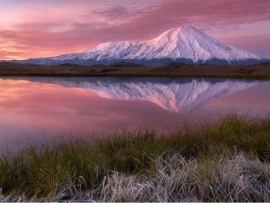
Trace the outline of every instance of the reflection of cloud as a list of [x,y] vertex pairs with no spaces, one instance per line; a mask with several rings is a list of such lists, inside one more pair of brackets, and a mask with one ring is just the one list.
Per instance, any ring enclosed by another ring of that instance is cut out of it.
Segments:
[[[0,38],[6,41],[11,41],[23,47],[28,47],[28,49],[23,49],[25,57],[49,56],[86,50],[99,43],[108,41],[123,40],[145,40],[154,37],[168,29],[175,27],[193,24],[192,25],[204,31],[217,28],[223,28],[223,32],[229,32],[232,26],[249,23],[255,23],[264,20],[270,20],[270,1],[259,0],[232,0],[220,1],[206,0],[202,1],[192,0],[179,0],[157,1],[146,1],[148,3],[131,1],[124,6],[122,1],[114,1],[106,4],[93,1],[81,1],[58,1],[54,3],[48,1],[44,6],[35,1],[28,1],[24,4],[28,6],[28,10],[19,10],[21,17],[16,24],[7,28],[1,27]],[[11,53],[1,50],[0,57],[3,58]],[[261,36],[258,38],[268,40],[262,36],[266,33],[261,33],[259,29],[255,27]],[[27,13],[31,7],[36,8],[36,12]],[[270,45],[266,44],[261,48],[264,49]],[[16,9],[9,12],[15,13]],[[12,22],[17,20],[11,18]],[[258,45],[256,49],[261,49]]]

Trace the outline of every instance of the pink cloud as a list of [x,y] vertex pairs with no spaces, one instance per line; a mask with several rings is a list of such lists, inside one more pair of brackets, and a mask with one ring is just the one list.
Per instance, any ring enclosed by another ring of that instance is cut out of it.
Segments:
[[[22,16],[28,15],[25,21],[21,20],[11,28],[7,29],[2,28],[0,32],[0,41],[6,41],[11,42],[9,47],[0,44],[0,58],[5,59],[14,57],[22,58],[49,56],[83,51],[103,42],[125,40],[145,40],[155,37],[168,29],[186,25],[191,25],[203,30],[208,34],[212,35],[212,33],[218,38],[226,39],[226,33],[230,33],[234,30],[241,29],[241,25],[250,24],[256,25],[257,22],[269,20],[269,29],[263,31],[258,29],[256,34],[247,31],[246,38],[251,37],[252,41],[243,39],[241,43],[236,39],[241,39],[240,35],[231,36],[224,41],[256,53],[260,53],[270,57],[269,43],[270,21],[270,1],[262,0],[233,0],[219,1],[205,0],[201,1],[193,0],[183,0],[155,1],[148,1],[148,4],[142,6],[143,3],[134,1],[128,5],[124,4],[119,0],[107,5],[99,3],[96,1],[81,1],[64,1],[49,1],[42,7],[32,1],[27,1],[28,6],[34,4],[37,10],[30,15],[26,13],[22,12]],[[217,34],[222,31],[222,35]]]

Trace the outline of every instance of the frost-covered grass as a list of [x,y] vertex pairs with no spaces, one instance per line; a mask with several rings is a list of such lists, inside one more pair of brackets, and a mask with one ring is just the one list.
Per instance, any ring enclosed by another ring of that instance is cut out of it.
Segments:
[[141,130],[114,135],[110,138],[96,142],[90,140],[63,140],[56,145],[41,144],[37,146],[29,146],[16,155],[2,154],[0,161],[0,201],[73,201],[77,200],[100,201],[270,201],[270,117],[263,120],[248,119],[235,115],[231,115],[216,124],[205,125],[200,129],[193,129],[189,127],[179,133],[168,136],[159,135],[153,131]]

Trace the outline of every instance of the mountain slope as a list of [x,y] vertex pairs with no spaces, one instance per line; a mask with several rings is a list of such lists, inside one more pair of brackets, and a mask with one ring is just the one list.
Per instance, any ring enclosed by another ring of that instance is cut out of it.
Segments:
[[54,64],[69,63],[85,65],[104,64],[120,61],[133,62],[145,65],[160,65],[172,61],[190,63],[225,63],[229,64],[242,63],[254,63],[263,60],[260,56],[238,49],[232,46],[225,45],[195,28],[191,27],[185,27],[183,28],[175,28],[165,32],[156,38],[146,41],[129,41],[111,42],[103,43],[89,50],[80,53],[63,55],[55,57],[31,59],[26,60],[25,62],[41,64]]

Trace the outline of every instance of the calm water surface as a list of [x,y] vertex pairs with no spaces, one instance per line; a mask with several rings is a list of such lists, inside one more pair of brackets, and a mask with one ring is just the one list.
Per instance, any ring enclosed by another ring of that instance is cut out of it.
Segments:
[[60,135],[67,136],[85,136],[94,132],[97,136],[103,136],[114,131],[131,130],[141,127],[149,127],[165,133],[181,129],[182,125],[214,120],[235,110],[240,114],[262,117],[270,110],[270,81],[240,80],[214,79],[197,79],[133,78],[126,79],[108,78],[51,78],[31,77],[27,78],[15,77],[13,78],[0,78],[0,141],[2,148],[9,142],[32,142],[55,137]]

